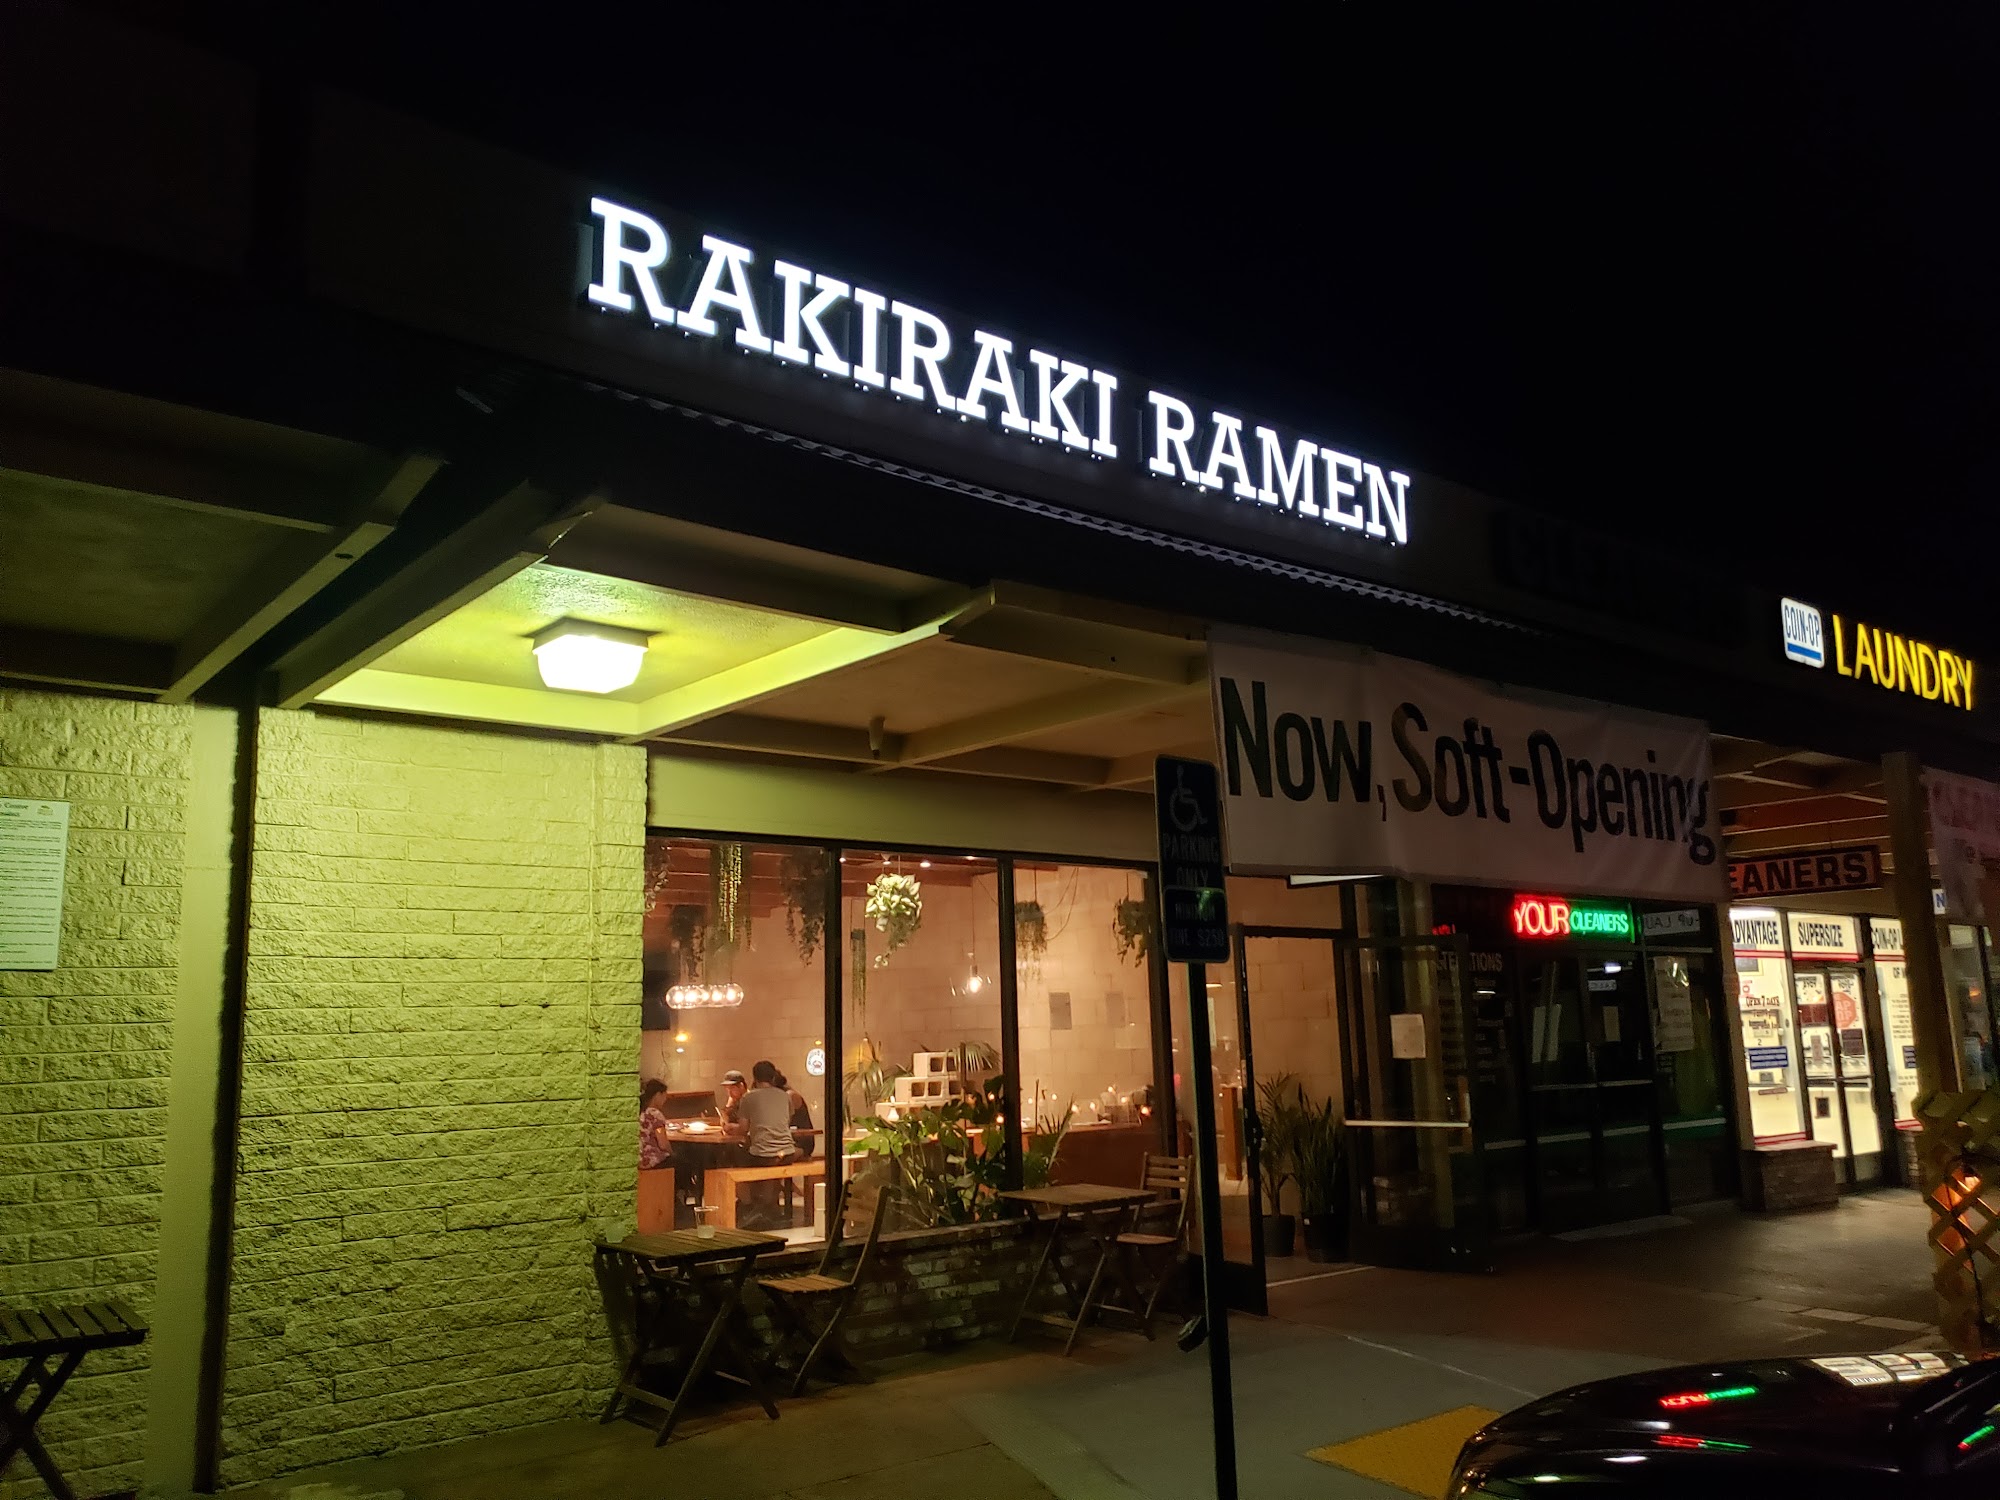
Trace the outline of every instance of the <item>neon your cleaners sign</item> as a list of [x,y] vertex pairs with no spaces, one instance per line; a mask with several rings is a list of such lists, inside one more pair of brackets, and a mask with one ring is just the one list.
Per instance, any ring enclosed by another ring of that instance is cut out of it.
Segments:
[[761,261],[751,248],[705,233],[694,251],[678,246],[661,220],[606,198],[590,200],[594,277],[584,293],[585,305],[705,339],[729,339],[740,350],[933,409],[940,417],[989,425],[1026,442],[1053,443],[1087,461],[1135,463],[1149,475],[1389,545],[1406,544],[1410,535],[1409,477],[1321,443],[1151,389],[1134,402],[1116,374],[979,328],[954,327],[944,316],[886,294],[785,260]]

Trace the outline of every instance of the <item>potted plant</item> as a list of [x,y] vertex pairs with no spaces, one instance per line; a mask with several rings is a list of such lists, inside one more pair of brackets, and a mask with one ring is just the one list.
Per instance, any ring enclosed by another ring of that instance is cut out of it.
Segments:
[[1256,1113],[1259,1130],[1258,1158],[1265,1204],[1262,1226],[1265,1255],[1287,1257],[1295,1254],[1297,1221],[1294,1216],[1283,1211],[1283,1188],[1296,1174],[1298,1141],[1303,1113],[1303,1097],[1295,1075],[1287,1073],[1266,1080],[1259,1085]]
[[1344,1174],[1344,1124],[1337,1104],[1331,1098],[1316,1101],[1301,1095],[1302,1110],[1295,1147],[1295,1167],[1300,1207],[1300,1233],[1307,1259],[1322,1262],[1346,1258],[1347,1214]]
[[875,1105],[887,1102],[894,1097],[896,1080],[909,1074],[907,1069],[883,1059],[872,1039],[865,1037],[856,1047],[844,1076],[844,1084],[850,1096],[850,1112],[857,1117],[872,1114]]

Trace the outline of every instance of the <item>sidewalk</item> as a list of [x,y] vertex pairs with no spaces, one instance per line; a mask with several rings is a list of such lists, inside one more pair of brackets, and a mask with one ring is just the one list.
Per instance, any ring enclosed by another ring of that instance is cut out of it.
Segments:
[[[1931,1345],[1923,1207],[1912,1195],[1876,1194],[1823,1214],[1764,1220],[1730,1212],[1658,1221],[1633,1234],[1516,1245],[1491,1278],[1334,1266],[1272,1288],[1269,1319],[1231,1319],[1241,1493],[1256,1500],[1394,1500],[1437,1491],[1459,1440],[1488,1415],[1573,1383],[1660,1364],[1764,1355],[1807,1356]],[[740,1404],[694,1415],[664,1450],[636,1423],[572,1422],[304,1474],[234,1494],[241,1500],[543,1500],[560,1495],[626,1500],[836,1500],[942,1495],[957,1500],[1205,1500],[1213,1495],[1206,1357],[1120,1333],[1098,1332],[1065,1361],[1046,1343],[981,1344],[949,1357],[918,1357],[868,1387],[841,1387],[782,1404],[778,1424]]]

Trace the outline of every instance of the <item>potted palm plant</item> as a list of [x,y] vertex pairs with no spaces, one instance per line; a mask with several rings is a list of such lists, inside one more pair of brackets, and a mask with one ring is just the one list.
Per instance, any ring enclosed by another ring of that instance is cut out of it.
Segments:
[[1295,1147],[1295,1173],[1300,1205],[1300,1233],[1307,1259],[1322,1262],[1346,1258],[1347,1220],[1344,1163],[1344,1125],[1338,1105],[1331,1098],[1317,1101],[1302,1095],[1302,1111]]
[[1256,1112],[1260,1136],[1258,1155],[1265,1209],[1261,1225],[1266,1256],[1289,1257],[1295,1253],[1297,1220],[1283,1209],[1284,1187],[1296,1175],[1298,1138],[1303,1112],[1303,1097],[1295,1075],[1280,1074],[1259,1084]]

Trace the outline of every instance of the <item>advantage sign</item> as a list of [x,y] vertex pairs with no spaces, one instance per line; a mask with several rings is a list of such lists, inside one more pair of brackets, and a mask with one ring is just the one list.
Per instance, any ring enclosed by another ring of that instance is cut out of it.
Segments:
[[1727,865],[1730,895],[1736,899],[1878,888],[1882,882],[1880,851],[1874,844],[1824,850],[1781,854],[1729,860]]
[[1203,964],[1227,962],[1230,953],[1226,903],[1224,855],[1216,767],[1206,762],[1160,756],[1156,761],[1155,786],[1164,946],[1168,962]]

